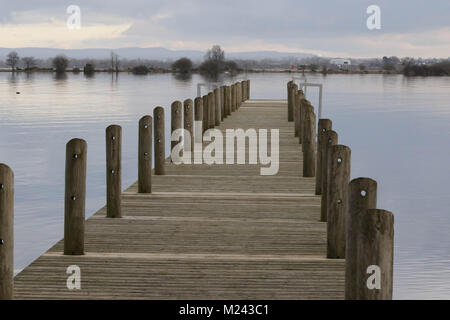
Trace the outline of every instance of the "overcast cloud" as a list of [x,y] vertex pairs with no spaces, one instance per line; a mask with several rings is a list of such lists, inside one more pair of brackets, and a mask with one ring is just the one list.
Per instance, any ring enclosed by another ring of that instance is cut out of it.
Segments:
[[[103,1],[93,0],[76,0],[12,1],[0,0],[0,47],[110,48],[162,46],[171,49],[197,49],[204,50],[214,44],[220,44],[228,51],[274,50],[292,52],[298,51],[329,56],[367,57],[387,55],[433,57],[450,57],[450,0],[421,1],[417,0],[394,0],[290,1],[251,0],[247,1],[214,1],[196,0],[192,1],[116,0]],[[82,29],[69,31],[66,26],[66,8],[71,4],[80,6],[82,17]],[[366,26],[366,8],[373,4],[381,6],[381,30],[368,30]]]

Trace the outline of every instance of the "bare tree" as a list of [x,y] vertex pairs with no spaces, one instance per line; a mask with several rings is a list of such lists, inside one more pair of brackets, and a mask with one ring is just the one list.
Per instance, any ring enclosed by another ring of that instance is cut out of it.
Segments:
[[212,60],[216,61],[220,63],[224,61],[225,58],[225,54],[223,50],[221,49],[220,45],[214,45],[211,49],[207,51],[205,58],[207,60]]
[[119,62],[119,57],[116,53],[115,58],[115,69],[116,73],[119,72],[120,60]]
[[23,57],[21,60],[25,66],[26,70],[30,70],[32,68],[36,66],[36,62],[34,58],[32,57]]
[[68,65],[68,59],[63,55],[59,55],[52,59],[52,64],[55,69],[57,73],[64,73]]
[[110,59],[111,67],[111,71],[114,72],[119,72],[119,69],[120,63],[118,54],[117,54],[112,51],[111,52],[111,61]]
[[13,51],[8,53],[6,61],[6,64],[12,68],[12,72],[13,71],[16,69],[16,65],[17,65],[20,59],[18,53],[15,51]]

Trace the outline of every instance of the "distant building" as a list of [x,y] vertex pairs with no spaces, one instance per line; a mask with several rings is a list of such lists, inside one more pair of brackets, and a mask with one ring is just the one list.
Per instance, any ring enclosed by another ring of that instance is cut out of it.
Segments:
[[351,65],[351,61],[349,59],[337,58],[336,59],[332,59],[330,60],[330,64],[336,66],[340,69],[346,69],[348,70]]

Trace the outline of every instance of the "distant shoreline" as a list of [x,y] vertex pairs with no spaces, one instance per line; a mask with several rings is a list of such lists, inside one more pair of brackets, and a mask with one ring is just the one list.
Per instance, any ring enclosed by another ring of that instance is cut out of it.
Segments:
[[[307,70],[303,71],[301,70],[297,70],[269,69],[250,69],[248,70],[244,70],[236,71],[236,74],[247,73],[278,73],[309,74],[321,74],[325,75],[330,74],[403,74],[402,71],[371,70],[360,71],[358,70],[327,70],[327,72],[323,72],[319,71],[314,72]],[[0,69],[0,72],[9,73],[56,73],[55,70],[47,69],[35,69],[30,71],[28,70],[14,70]],[[130,73],[134,74],[132,70],[121,70],[117,71],[105,70],[101,70],[100,69],[86,75],[91,75],[97,73]],[[154,70],[147,73],[148,74],[152,74],[169,73],[178,74],[180,73],[175,71],[169,70]],[[64,73],[80,74],[84,74],[83,70],[76,71],[69,69]],[[189,74],[199,74],[199,71],[193,71]],[[135,74],[138,75],[146,75],[144,74]]]

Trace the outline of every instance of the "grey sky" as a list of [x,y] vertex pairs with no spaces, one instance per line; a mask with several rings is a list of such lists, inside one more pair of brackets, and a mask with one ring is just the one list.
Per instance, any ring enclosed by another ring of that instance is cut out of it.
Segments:
[[[241,1],[214,1],[196,0],[192,1],[116,0],[105,1],[91,0],[77,0],[11,1],[1,0],[0,23],[0,47],[19,47],[30,46],[72,48],[100,47],[111,48],[138,46],[142,47],[161,46],[173,49],[205,49],[216,43],[221,45],[228,51],[272,50],[295,52],[300,51],[332,56],[364,57],[386,55],[434,57],[450,57],[450,0],[421,1],[417,0],[394,0],[290,1],[257,0]],[[73,3],[81,8],[82,29],[69,31],[65,25],[67,17],[66,8]],[[381,30],[368,30],[366,26],[366,8],[373,3],[381,8]]]

